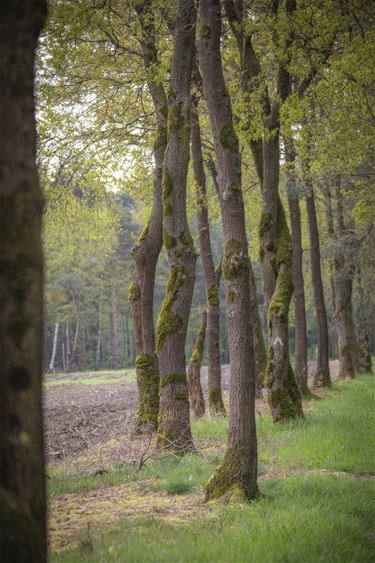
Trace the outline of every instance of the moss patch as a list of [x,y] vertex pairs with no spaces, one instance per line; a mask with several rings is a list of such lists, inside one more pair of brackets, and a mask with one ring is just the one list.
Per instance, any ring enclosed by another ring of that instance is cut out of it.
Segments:
[[140,300],[141,294],[140,287],[138,283],[132,282],[129,287],[128,294],[128,299],[131,303],[132,302]]
[[231,151],[232,152],[238,152],[239,148],[238,138],[233,126],[228,124],[228,125],[223,126],[220,132],[220,142],[223,148]]
[[235,239],[231,239],[225,243],[224,250],[223,262],[222,266],[223,276],[226,281],[236,279],[241,273],[244,269],[248,269],[248,258],[246,249],[243,246],[240,241]]
[[167,293],[162,306],[158,321],[156,341],[156,350],[159,352],[165,343],[167,337],[173,334],[182,328],[183,324],[182,318],[172,310],[172,305],[177,299],[179,290],[183,284],[188,274],[184,267],[172,266],[167,286]]
[[207,300],[210,305],[215,306],[219,306],[220,304],[219,296],[218,291],[218,287],[215,283],[208,288],[207,293]]
[[138,393],[138,402],[137,425],[142,426],[146,424],[150,424],[156,427],[159,408],[159,377],[156,368],[155,359],[152,355],[146,354],[136,356],[136,362]]
[[223,401],[221,388],[214,388],[209,391],[208,397],[209,407],[210,413],[214,415],[219,414],[225,414],[225,409]]
[[160,378],[160,388],[163,388],[171,384],[186,383],[187,379],[185,374],[170,374],[164,376]]

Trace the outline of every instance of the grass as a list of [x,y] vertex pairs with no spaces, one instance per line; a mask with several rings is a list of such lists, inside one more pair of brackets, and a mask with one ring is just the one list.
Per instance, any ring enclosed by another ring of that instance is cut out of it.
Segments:
[[45,376],[44,387],[46,388],[64,385],[88,385],[109,384],[120,383],[124,382],[128,383],[136,381],[136,374],[135,369],[127,369],[125,370],[118,370],[93,372],[92,375],[88,376],[88,372],[77,372],[66,374],[49,374]]
[[[205,518],[195,516],[181,524],[159,518],[156,511],[154,519],[134,518],[121,521],[118,525],[93,533],[93,554],[85,556],[77,549],[52,554],[51,561],[66,561],[193,562],[261,562],[269,563],[330,562],[366,563],[375,559],[373,532],[375,496],[374,483],[369,474],[375,471],[373,394],[374,384],[372,377],[362,376],[353,381],[340,382],[321,400],[312,402],[305,419],[283,425],[274,425],[269,415],[258,418],[259,471],[266,476],[259,481],[260,497],[257,503],[205,506]],[[53,474],[49,484],[49,494],[55,495],[99,487],[106,487],[137,480],[147,499],[147,491],[156,491],[163,495],[202,495],[203,487],[218,461],[218,454],[211,454],[209,448],[206,455],[189,455],[182,458],[171,457],[149,461],[139,472],[131,465],[97,477],[75,476],[65,480]],[[225,443],[228,421],[203,419],[193,423],[194,438],[219,445]],[[358,474],[364,474],[364,478],[357,479]]]
[[93,553],[85,557],[80,550],[70,550],[53,556],[52,561],[70,562],[83,561],[97,562],[101,561],[154,562],[221,562],[226,563],[257,562],[295,562],[364,563],[373,561],[374,551],[369,535],[372,525],[374,490],[370,483],[354,483],[347,478],[294,476],[286,479],[266,482],[262,488],[262,497],[257,503],[220,506],[213,518],[195,520],[182,525],[163,523],[153,519],[141,520],[128,520],[98,535],[93,542]]

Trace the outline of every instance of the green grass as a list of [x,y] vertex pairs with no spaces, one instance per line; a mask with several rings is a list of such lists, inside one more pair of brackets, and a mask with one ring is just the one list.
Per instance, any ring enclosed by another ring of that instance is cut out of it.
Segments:
[[[46,388],[64,385],[88,385],[109,384],[120,383],[124,382],[128,383],[136,381],[136,374],[135,369],[129,369],[125,370],[121,370],[90,372],[82,372],[70,373],[68,378],[66,374],[61,374],[47,375],[44,381],[44,387]],[[88,376],[91,372],[93,374],[88,377]]]
[[[184,525],[172,524],[155,518],[146,520],[135,517],[116,526],[93,534],[94,554],[86,558],[77,550],[52,555],[52,561],[62,561],[195,562],[233,562],[298,563],[335,562],[366,563],[375,560],[374,543],[369,540],[374,528],[375,489],[373,481],[366,474],[364,479],[356,479],[355,475],[375,472],[374,423],[373,401],[374,379],[370,376],[362,376],[353,381],[337,383],[324,399],[310,403],[311,407],[305,419],[283,425],[274,425],[269,415],[258,418],[259,473],[273,472],[272,478],[259,480],[260,496],[258,501],[250,504],[218,505],[211,516],[203,521],[197,517]],[[100,486],[110,486],[132,480],[144,480],[145,496],[150,489],[169,495],[202,494],[204,484],[220,459],[209,451],[207,455],[190,455],[180,458],[173,456],[160,460],[150,460],[139,472],[132,466],[127,466],[99,477],[76,476],[65,480],[53,475],[49,485],[50,494],[59,494]],[[193,432],[196,439],[224,443],[227,435],[227,421],[203,419],[193,423]],[[288,477],[283,476],[283,470],[293,470],[299,473]],[[318,474],[314,470],[327,472]]]
[[214,517],[203,520],[197,519],[180,526],[154,520],[128,520],[95,536],[93,542],[93,554],[85,557],[79,550],[72,550],[53,555],[51,561],[72,563],[80,561],[100,562],[177,562],[186,563],[205,562],[240,563],[245,562],[346,563],[369,563],[374,560],[375,552],[369,535],[373,525],[374,487],[368,482],[353,482],[348,478],[329,476],[294,476],[286,479],[267,481],[262,485],[262,498],[254,503],[219,507]]

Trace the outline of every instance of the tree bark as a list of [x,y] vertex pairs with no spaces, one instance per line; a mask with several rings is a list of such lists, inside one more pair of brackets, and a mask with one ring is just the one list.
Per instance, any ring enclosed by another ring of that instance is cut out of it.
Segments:
[[[290,94],[290,78],[285,59],[278,63],[277,88],[277,98],[271,106],[266,86],[261,100],[261,104],[265,129],[265,140],[258,139],[250,143],[262,191],[263,207],[259,230],[261,245],[260,254],[266,305],[268,313],[269,337],[268,359],[265,380],[265,384],[268,389],[268,399],[274,422],[283,421],[303,415],[301,395],[289,358],[288,339],[288,320],[290,303],[293,292],[292,267],[292,245],[284,209],[278,193],[279,175],[279,133],[280,105]],[[242,87],[246,94],[252,94],[254,87],[258,86],[262,78],[260,64],[252,44],[252,33],[247,33],[243,20],[243,3],[224,0],[229,22],[236,39],[241,59]],[[296,8],[295,0],[286,0],[285,7],[287,14],[291,15]],[[285,37],[285,54],[289,57],[288,48],[291,44],[291,37]],[[272,4],[276,15],[280,4],[276,2]]]
[[250,317],[253,329],[255,365],[256,373],[256,398],[262,398],[262,392],[264,381],[267,364],[267,355],[261,322],[259,314],[257,291],[254,272],[250,258],[249,259],[249,279],[250,301]]
[[45,479],[43,447],[42,400],[42,379],[43,265],[41,235],[43,200],[36,169],[36,129],[35,125],[34,80],[35,51],[38,38],[46,17],[46,2],[41,0],[10,0],[0,3],[0,143],[1,147],[0,162],[0,306],[1,310],[0,331],[0,496],[1,500],[0,523],[0,552],[2,562],[43,563],[47,560]]
[[98,370],[100,365],[101,355],[101,334],[102,312],[102,299],[101,292],[99,296],[98,313],[97,334],[96,346],[95,355],[95,369]]
[[222,463],[206,485],[206,500],[225,496],[253,499],[257,494],[257,447],[255,421],[255,368],[252,327],[250,321],[249,262],[241,181],[241,165],[238,139],[233,126],[232,109],[223,74],[220,51],[221,31],[221,17],[220,0],[201,0],[198,36],[198,51],[203,80],[203,87],[212,129],[218,165],[218,182],[225,244],[222,269],[227,295],[226,300],[231,368],[231,383],[229,413],[229,432],[227,446]]
[[[347,377],[352,378],[355,376],[352,358],[350,351],[349,316],[347,304],[348,304],[348,297],[347,293],[348,287],[346,282],[345,261],[344,254],[335,232],[331,194],[328,183],[326,183],[324,193],[326,212],[328,227],[328,232],[334,245],[334,282],[335,304],[335,317],[337,337],[337,347],[339,362],[339,378],[343,379]],[[340,231],[344,228],[342,210],[338,209],[337,216]]]
[[112,285],[111,292],[111,343],[112,355],[114,359],[114,363],[115,369],[120,369],[121,365],[120,356],[119,344],[118,323],[118,309],[116,288]]
[[[155,162],[153,204],[149,221],[133,249],[133,256],[135,263],[133,279],[129,292],[129,299],[132,306],[136,345],[136,364],[138,395],[138,410],[136,423],[139,429],[150,428],[156,428],[157,424],[159,408],[159,373],[158,360],[155,351],[155,336],[154,331],[153,308],[155,277],[156,266],[162,246],[162,227],[163,219],[162,186],[163,162],[167,144],[167,119],[168,109],[166,96],[163,88],[159,81],[149,79],[148,86],[155,110],[157,125],[154,147],[154,158]],[[140,41],[144,66],[151,74],[159,66],[151,1],[147,0],[136,4],[136,9],[141,28],[142,37]]]
[[329,344],[328,325],[322,277],[321,268],[320,247],[319,232],[317,220],[314,191],[312,184],[308,181],[308,189],[306,197],[306,205],[309,225],[310,247],[310,255],[312,278],[314,301],[316,313],[317,327],[317,340],[318,350],[316,371],[313,380],[315,386],[331,386],[331,381],[329,363]]
[[372,360],[370,350],[370,342],[368,328],[368,322],[366,313],[364,293],[362,283],[361,269],[358,265],[356,269],[357,288],[358,300],[355,314],[358,338],[358,342],[362,349],[361,362],[361,372],[366,373],[372,373]]
[[160,445],[172,447],[176,452],[183,453],[192,449],[193,445],[190,425],[190,417],[186,374],[185,343],[195,277],[195,265],[196,257],[192,238],[189,229],[186,211],[186,195],[190,140],[190,112],[191,107],[190,91],[194,48],[196,12],[194,0],[179,0],[177,11],[171,69],[168,115],[168,141],[164,163],[163,178],[164,244],[167,251],[170,270],[166,293],[158,320],[156,344],[160,369],[160,408],[158,422],[158,441]]
[[206,178],[204,170],[198,109],[198,96],[192,95],[192,104],[191,146],[196,192],[196,199],[200,252],[202,260],[207,303],[207,322],[206,335],[208,355],[208,397],[209,411],[211,415],[224,414],[225,410],[222,396],[221,379],[220,344],[220,306],[218,282],[211,248],[207,201]]
[[293,253],[292,270],[294,290],[295,326],[295,364],[294,369],[303,395],[309,394],[308,383],[308,373],[307,350],[308,350],[306,320],[305,293],[304,289],[302,236],[301,227],[301,217],[298,188],[295,173],[295,165],[296,153],[292,139],[285,139],[286,167],[286,189],[289,209],[291,228],[291,236]]
[[202,314],[202,322],[194,344],[191,356],[188,364],[187,377],[188,388],[190,401],[194,416],[197,418],[204,416],[205,412],[205,404],[201,384],[200,374],[203,356],[205,337],[206,339],[207,317],[207,306],[205,305]]

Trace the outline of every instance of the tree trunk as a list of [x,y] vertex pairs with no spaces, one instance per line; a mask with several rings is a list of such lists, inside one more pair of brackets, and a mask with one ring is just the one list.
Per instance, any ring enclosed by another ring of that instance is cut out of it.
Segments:
[[310,254],[313,290],[317,324],[317,342],[318,346],[317,365],[313,381],[315,386],[331,386],[331,381],[329,365],[329,346],[328,325],[321,269],[320,246],[319,233],[317,219],[313,186],[308,181],[308,191],[306,197],[306,205],[309,225],[310,247]]
[[41,0],[14,0],[0,3],[0,143],[1,147],[0,164],[0,307],[1,311],[0,330],[1,353],[0,378],[0,494],[1,501],[0,520],[0,552],[2,562],[44,563],[47,559],[45,481],[42,414],[43,286],[43,263],[41,237],[43,198],[39,185],[36,164],[36,137],[34,93],[34,75],[35,53],[38,37],[46,17],[46,2]]
[[249,279],[250,301],[250,317],[253,329],[255,365],[256,371],[256,398],[262,398],[262,392],[267,363],[267,354],[265,346],[263,332],[258,307],[258,301],[255,277],[251,261],[249,258]]
[[70,325],[68,320],[66,324],[65,339],[66,344],[65,346],[66,352],[66,356],[65,371],[67,372],[69,371],[70,359],[71,352],[70,345]]
[[205,404],[201,384],[200,374],[203,356],[205,337],[206,339],[207,317],[207,306],[205,306],[202,315],[202,322],[194,344],[191,356],[188,364],[187,377],[188,388],[190,401],[194,416],[197,418],[202,417],[205,413]]
[[179,0],[177,11],[174,44],[171,65],[170,89],[168,115],[168,142],[165,156],[163,175],[164,244],[167,251],[170,270],[166,293],[158,321],[156,344],[160,369],[160,408],[158,422],[158,443],[164,446],[170,446],[176,451],[182,453],[193,448],[190,424],[190,417],[186,374],[185,343],[195,277],[195,265],[196,257],[186,215],[186,192],[190,139],[190,90],[194,48],[196,11],[194,0]]
[[361,372],[366,373],[372,373],[372,360],[370,350],[370,342],[368,328],[368,324],[366,312],[364,294],[362,284],[361,270],[359,266],[356,268],[357,288],[358,300],[355,312],[357,330],[358,338],[358,342],[362,350],[361,361]]
[[95,355],[95,369],[98,370],[100,365],[101,355],[101,333],[102,311],[102,297],[100,293],[99,297],[98,314],[97,333],[97,337]]
[[301,223],[301,217],[298,188],[295,175],[295,161],[296,155],[294,145],[292,139],[285,139],[286,167],[286,188],[289,210],[291,226],[291,236],[293,252],[292,270],[294,290],[295,328],[295,364],[294,369],[303,395],[309,394],[308,383],[308,370],[307,353],[308,349],[306,319],[305,294],[304,288],[303,265],[303,257]]
[[117,295],[116,290],[114,286],[112,286],[111,293],[111,345],[112,353],[114,360],[115,369],[120,369],[121,365],[120,358],[119,344],[118,325],[118,314]]
[[[328,232],[334,245],[334,276],[335,310],[335,317],[337,337],[337,347],[339,362],[339,378],[343,379],[347,377],[354,378],[354,368],[350,351],[349,317],[348,308],[348,301],[345,265],[345,256],[335,233],[332,205],[331,194],[328,184],[326,184],[324,192],[328,228]],[[343,218],[343,213],[342,208],[338,210],[337,215],[339,230],[344,229]]]
[[[162,247],[162,227],[163,219],[162,186],[163,161],[167,144],[167,117],[168,109],[166,96],[163,88],[159,81],[149,79],[148,86],[156,113],[157,128],[154,144],[154,158],[155,162],[153,204],[150,218],[143,232],[139,238],[133,250],[133,256],[135,263],[133,282],[130,288],[129,297],[132,305],[134,325],[136,340],[136,364],[138,395],[138,402],[137,425],[139,429],[157,426],[159,407],[159,373],[158,360],[155,351],[155,342],[153,312],[153,307],[156,264]],[[159,64],[155,38],[155,30],[150,1],[146,0],[137,4],[135,8],[140,22],[142,36],[140,41],[144,65],[151,75],[155,71]]]
[[222,396],[221,379],[220,344],[220,304],[218,286],[211,246],[207,204],[206,178],[204,170],[199,120],[198,109],[198,97],[193,94],[192,102],[191,148],[196,189],[196,197],[200,252],[203,266],[207,303],[207,322],[206,335],[208,355],[208,399],[210,415],[224,414],[225,410]]
[[220,0],[200,0],[200,23],[198,33],[198,51],[203,80],[203,87],[212,129],[218,165],[218,182],[225,244],[222,269],[227,295],[226,300],[231,368],[231,382],[229,412],[229,432],[227,446],[222,463],[206,485],[206,499],[218,498],[223,495],[251,499],[257,495],[257,448],[255,418],[255,368],[252,327],[250,321],[249,262],[241,181],[241,165],[238,140],[233,124],[231,105],[223,74],[220,51],[221,31],[221,17]]
[[57,348],[59,325],[58,323],[55,323],[54,328],[54,332],[52,348],[51,356],[48,368],[50,372],[51,371],[54,371],[55,365],[55,361]]
[[[251,261],[249,256],[249,279],[250,301],[250,319],[253,329],[255,362],[256,370],[256,394],[257,398],[261,398],[267,362],[267,355],[265,346],[261,319],[259,313],[257,291],[254,272]],[[216,192],[219,196],[219,188],[217,178],[217,172],[215,164],[212,158],[206,163],[210,171]]]

